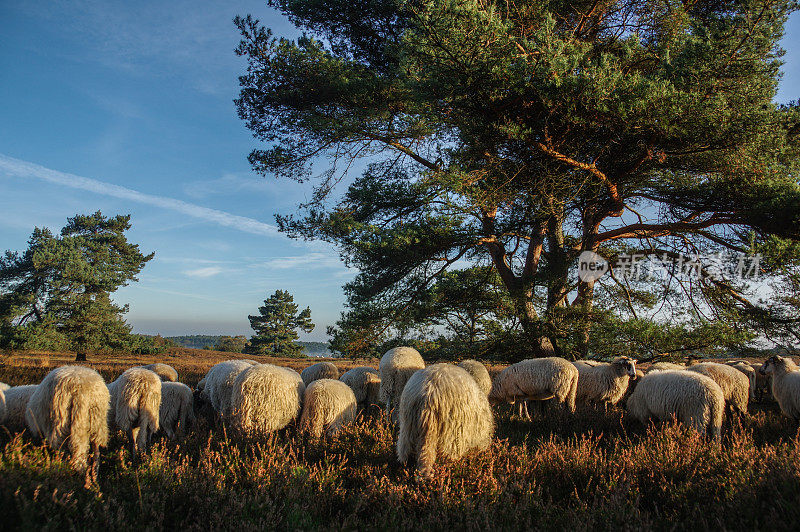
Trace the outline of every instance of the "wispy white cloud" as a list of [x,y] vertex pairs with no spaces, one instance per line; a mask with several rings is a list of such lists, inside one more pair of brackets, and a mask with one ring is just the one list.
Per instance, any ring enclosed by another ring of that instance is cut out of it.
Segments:
[[311,269],[324,268],[334,268],[338,269],[342,268],[343,264],[336,255],[330,253],[313,252],[302,255],[277,257],[268,259],[260,263],[255,263],[260,267],[279,270],[297,268]]
[[201,278],[206,278],[214,276],[219,274],[223,272],[223,268],[214,266],[209,266],[209,267],[187,270],[182,273],[190,277]]
[[54,184],[145,204],[181,213],[211,223],[252,234],[267,236],[280,236],[277,227],[257,220],[214,209],[204,207],[173,198],[142,193],[135,190],[89,178],[62,172],[0,154],[0,171],[8,175],[28,179],[38,179]]

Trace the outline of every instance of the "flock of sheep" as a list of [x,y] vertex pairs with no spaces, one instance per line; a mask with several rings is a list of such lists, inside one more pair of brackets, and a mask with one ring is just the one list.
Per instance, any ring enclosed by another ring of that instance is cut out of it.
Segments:
[[[170,439],[180,439],[195,420],[195,411],[204,412],[243,436],[256,438],[280,429],[299,419],[299,432],[315,439],[355,422],[360,410],[383,403],[390,421],[398,427],[397,456],[404,465],[414,458],[419,478],[431,478],[436,457],[455,459],[490,446],[494,432],[492,404],[516,403],[526,417],[528,402],[541,405],[550,400],[573,413],[577,404],[615,405],[623,401],[629,414],[642,422],[673,418],[719,441],[725,410],[746,414],[748,403],[770,391],[786,416],[800,422],[800,369],[788,358],[773,356],[761,365],[734,360],[725,364],[706,362],[687,366],[668,363],[654,363],[646,374],[636,367],[636,360],[622,356],[609,363],[586,361],[571,362],[555,357],[525,360],[505,368],[492,379],[483,363],[469,359],[458,364],[438,363],[426,367],[420,353],[408,346],[390,349],[381,359],[378,370],[363,365],[339,375],[337,367],[329,362],[314,363],[299,374],[292,369],[246,360],[224,361],[212,367],[194,390],[179,382],[177,372],[165,363],[130,368],[108,385],[95,370],[80,366],[65,366],[52,370],[39,384],[10,387],[0,382],[0,423],[12,432],[26,429],[55,449],[67,444],[73,468],[86,473],[87,485],[98,481],[99,449],[108,443],[110,430],[124,431],[135,457],[146,450],[153,435],[160,430]],[[764,390],[770,378],[771,390]]]

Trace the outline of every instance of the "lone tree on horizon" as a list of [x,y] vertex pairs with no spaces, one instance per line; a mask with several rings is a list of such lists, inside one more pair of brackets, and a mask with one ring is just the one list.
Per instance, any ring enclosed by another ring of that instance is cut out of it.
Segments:
[[[776,105],[784,24],[797,5],[790,0],[729,1],[595,1],[389,0],[381,3],[334,0],[268,0],[304,33],[298,40],[277,39],[250,16],[235,20],[243,36],[237,52],[248,60],[237,105],[239,115],[265,147],[251,151],[249,161],[258,173],[304,181],[322,166],[312,198],[299,216],[277,216],[280,228],[294,237],[323,239],[337,245],[345,261],[361,273],[345,287],[350,312],[391,323],[405,312],[438,276],[466,261],[495,268],[533,355],[586,355],[593,321],[606,310],[635,316],[636,305],[654,307],[653,287],[641,291],[619,279],[580,280],[575,270],[581,252],[597,252],[612,260],[627,250],[670,259],[701,253],[762,253],[761,272],[782,292],[800,260],[800,188],[797,169],[800,117],[796,104]],[[663,289],[677,291],[670,315],[738,326],[761,327],[765,335],[780,329],[797,338],[798,308],[762,303],[748,284],[702,269],[694,279],[675,269],[668,272]],[[338,187],[357,158],[370,163],[340,197]]]
[[312,332],[315,326],[311,320],[311,312],[309,307],[298,313],[298,305],[294,303],[293,296],[287,291],[278,290],[264,301],[264,305],[258,308],[260,314],[248,316],[251,327],[256,333],[251,339],[246,351],[256,354],[266,354],[274,356],[296,357],[302,355],[303,347],[296,343],[299,337],[298,329],[306,333]]

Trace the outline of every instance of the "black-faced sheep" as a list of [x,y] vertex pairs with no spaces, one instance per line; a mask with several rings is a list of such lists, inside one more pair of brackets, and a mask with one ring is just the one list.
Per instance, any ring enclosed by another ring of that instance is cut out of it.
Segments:
[[167,382],[178,382],[178,374],[176,370],[171,366],[163,363],[152,363],[141,367],[144,369],[150,370],[158,375],[162,381]]
[[309,366],[302,370],[301,375],[304,384],[307,386],[316,380],[325,378],[326,379],[339,379],[339,371],[335,364],[325,361]]
[[159,424],[165,435],[171,440],[182,439],[186,432],[195,422],[195,417],[193,405],[193,392],[187,385],[177,382],[162,382],[161,397],[161,403],[159,411]]
[[352,423],[356,416],[358,405],[352,389],[346,384],[338,380],[328,379],[316,379],[305,390],[303,398],[303,407],[299,425],[301,433],[306,433],[315,438],[321,437],[323,432],[327,435],[332,435],[345,426]]
[[421,478],[432,478],[433,466],[438,456],[454,460],[471,451],[485,449],[490,445],[494,429],[493,414],[486,395],[482,392],[473,378],[464,369],[448,364],[435,364],[413,373],[403,390],[398,409],[399,432],[397,446],[398,459],[405,465],[412,456],[416,457],[417,475]]
[[296,419],[300,415],[305,390],[305,386],[299,374],[293,370],[268,364],[259,364],[242,371],[235,380],[231,397],[230,418],[232,427],[241,434],[247,436],[261,436],[283,428]]
[[797,422],[800,422],[800,372],[797,365],[789,358],[773,355],[764,362],[759,371],[763,374],[771,376],[771,393],[778,403],[783,414]]
[[731,410],[746,414],[747,412],[749,393],[749,380],[744,374],[728,365],[710,362],[691,364],[686,370],[703,374],[709,377],[719,385],[723,392],[724,397]]
[[477,383],[482,392],[484,392],[488,397],[492,384],[492,380],[485,365],[477,360],[467,359],[458,363],[458,367],[460,367],[469,373]]
[[361,366],[349,370],[340,376],[339,380],[349,386],[352,390],[360,407],[365,408],[379,404],[379,395],[381,380],[377,370],[371,367],[365,366]]
[[577,403],[591,403],[615,406],[623,397],[629,385],[630,380],[636,378],[636,360],[626,357],[617,357],[610,363],[600,363],[593,365],[587,365],[575,362],[579,375],[576,396]]
[[699,373],[680,370],[666,370],[652,372],[643,377],[627,401],[627,412],[644,424],[651,418],[662,420],[674,418],[703,434],[709,433],[716,441],[721,438],[722,421],[725,407],[724,395],[719,385],[710,378]]
[[540,358],[524,360],[508,367],[502,371],[494,378],[491,390],[488,397],[491,404],[496,404],[506,402],[513,403],[526,400],[543,401],[554,398],[558,403],[563,405],[572,413],[575,409],[575,402],[579,376],[577,368],[567,360],[557,357]]
[[80,366],[64,366],[55,369],[48,373],[32,394],[27,404],[25,417],[28,428],[34,437],[43,438],[52,449],[60,449],[66,440],[68,444],[71,464],[75,470],[87,473],[87,485],[98,480],[99,474],[99,449],[107,444],[109,436],[108,423],[108,414],[110,399],[109,392],[103,379],[95,370]]
[[133,455],[146,451],[152,436],[159,428],[160,407],[162,398],[162,382],[158,375],[151,371],[140,367],[135,367],[127,370],[108,386],[111,396],[110,421],[116,429],[124,432],[129,440]]
[[417,371],[425,367],[425,363],[420,354],[416,349],[409,347],[395,347],[386,352],[381,359],[379,365],[379,371],[381,380],[379,396],[380,401],[386,405],[386,410],[392,422],[397,422],[397,414],[396,410],[399,404],[401,394],[409,378]]

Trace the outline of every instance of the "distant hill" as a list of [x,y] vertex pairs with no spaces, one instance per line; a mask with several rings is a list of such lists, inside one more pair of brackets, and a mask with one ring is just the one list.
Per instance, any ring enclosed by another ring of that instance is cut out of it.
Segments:
[[[180,346],[191,348],[201,349],[207,346],[215,347],[222,335],[187,335],[185,336],[177,336],[165,337],[165,339],[170,340]],[[328,348],[327,342],[304,342],[300,341],[299,344],[303,346],[308,356],[317,357],[329,357],[333,355]]]

